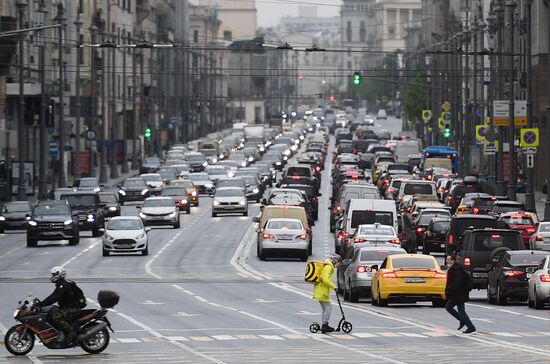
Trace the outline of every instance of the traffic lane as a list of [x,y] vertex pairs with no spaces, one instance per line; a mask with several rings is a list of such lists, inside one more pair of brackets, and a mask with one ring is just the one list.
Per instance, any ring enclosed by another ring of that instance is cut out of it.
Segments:
[[375,117],[375,121],[374,128],[375,132],[379,132],[382,130],[389,130],[393,136],[399,136],[400,131],[402,133],[403,119],[388,115],[387,120],[377,120]]

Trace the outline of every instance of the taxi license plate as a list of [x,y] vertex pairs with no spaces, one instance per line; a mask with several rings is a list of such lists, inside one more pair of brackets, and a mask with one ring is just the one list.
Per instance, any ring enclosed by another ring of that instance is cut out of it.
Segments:
[[473,277],[476,278],[484,278],[488,277],[488,274],[486,273],[473,273]]
[[417,277],[407,277],[409,278],[405,278],[405,283],[425,283],[426,281],[426,279],[425,278]]

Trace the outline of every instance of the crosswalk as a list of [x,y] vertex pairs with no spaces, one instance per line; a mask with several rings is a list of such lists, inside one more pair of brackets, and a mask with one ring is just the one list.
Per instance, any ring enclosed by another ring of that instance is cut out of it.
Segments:
[[[112,336],[110,342],[114,344],[158,343],[167,341],[180,342],[193,342],[200,343],[226,341],[252,341],[256,340],[269,341],[310,340],[321,335],[308,333],[300,334],[291,333],[278,335],[272,334],[237,334],[182,336],[145,337],[139,338],[131,337],[125,338],[121,337],[113,338]],[[444,331],[402,332],[388,331],[386,332],[353,332],[348,334],[340,333],[335,333],[325,334],[320,337],[325,339],[338,340],[352,340],[384,338],[392,338],[431,339],[455,336],[455,335]],[[479,331],[475,335],[483,337],[489,337],[505,339],[522,338],[550,337],[550,332],[485,332]],[[0,346],[4,344],[1,341]]]

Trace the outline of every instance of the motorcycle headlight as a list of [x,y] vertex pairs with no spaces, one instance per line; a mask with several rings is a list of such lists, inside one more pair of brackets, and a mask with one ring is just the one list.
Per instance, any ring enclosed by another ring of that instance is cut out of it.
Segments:
[[239,205],[243,205],[242,206],[246,205],[246,201],[245,200],[241,200],[240,202],[239,200]]
[[141,212],[138,214],[139,217],[143,219],[147,217],[147,215]]
[[142,233],[140,234],[134,238],[137,240],[141,239],[145,237],[145,233]]
[[37,226],[37,223],[36,222],[31,220],[32,221],[28,221],[28,224],[32,226]]
[[209,164],[207,162],[203,162],[202,165],[203,166],[205,167]]
[[209,183],[205,184],[205,187],[208,188],[212,188],[213,186],[213,184]]
[[150,191],[148,189],[144,189],[141,191],[141,195],[144,195],[148,193]]
[[197,196],[197,192],[196,191],[192,191],[191,194],[193,196]]
[[213,200],[213,205],[215,206],[219,206],[220,204],[220,202],[216,200]]
[[103,236],[105,239],[113,241],[111,240],[114,240],[114,237],[113,237],[107,233],[106,232]]
[[64,225],[67,226],[72,224],[73,222],[73,220],[66,220],[65,222],[64,220]]
[[13,314],[13,317],[16,318],[17,318],[17,317],[19,313],[19,309],[16,309]]
[[109,206],[109,211],[116,211],[117,208],[113,206],[111,206],[110,208]]
[[259,189],[258,188],[254,188],[252,192],[255,194],[259,193]]
[[121,194],[123,196],[127,195],[126,194],[126,192],[125,191],[121,189],[121,190],[118,191],[120,195]]

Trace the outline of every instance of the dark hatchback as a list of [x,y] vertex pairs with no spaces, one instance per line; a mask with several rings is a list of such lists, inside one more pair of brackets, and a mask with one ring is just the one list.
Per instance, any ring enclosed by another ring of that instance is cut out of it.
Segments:
[[6,202],[0,209],[0,233],[4,233],[5,230],[22,230],[26,229],[28,220],[29,220],[32,212],[32,207],[31,202],[23,201]]
[[462,238],[466,230],[471,229],[496,228],[498,227],[498,222],[494,217],[485,215],[464,214],[462,215],[456,215],[452,216],[450,225],[446,239],[445,251],[447,256],[461,249]]
[[445,252],[445,246],[446,238],[450,225],[451,220],[449,219],[436,218],[431,221],[424,232],[423,245],[423,254],[429,255],[433,252]]
[[161,163],[160,159],[156,157],[148,157],[150,158],[145,158],[145,159],[140,167],[140,174],[150,173],[154,173],[158,171],[160,169]]
[[117,194],[113,192],[99,192],[98,194],[100,201],[100,206],[103,208],[105,217],[113,217],[121,215],[121,210],[119,200]]
[[32,247],[36,246],[39,240],[53,241],[62,240],[69,240],[69,245],[75,245],[79,243],[79,235],[78,222],[72,214],[71,208],[66,200],[43,200],[37,202],[33,210],[27,225],[27,246]]
[[493,265],[491,270],[488,274],[487,285],[487,299],[489,303],[496,303],[500,305],[505,305],[508,299],[512,299],[527,300],[528,290],[528,282],[531,275],[525,270],[530,267],[538,267],[544,258],[546,258],[550,253],[548,252],[529,250],[519,250],[515,251],[505,251],[497,262]]
[[129,201],[142,201],[150,196],[150,192],[145,181],[140,177],[136,177],[134,178],[127,178],[119,188],[118,195],[119,193],[119,200],[121,205]]

